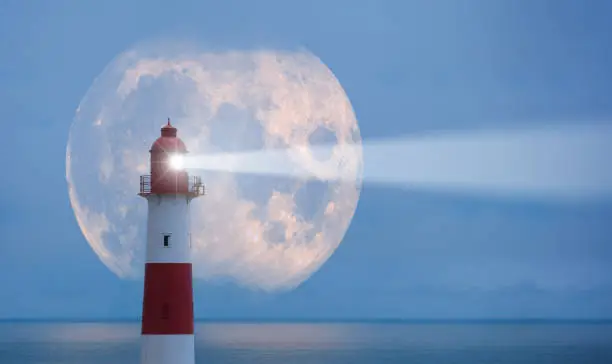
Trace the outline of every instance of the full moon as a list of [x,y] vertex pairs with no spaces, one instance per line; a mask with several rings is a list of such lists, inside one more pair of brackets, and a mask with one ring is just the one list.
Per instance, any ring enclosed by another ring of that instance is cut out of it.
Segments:
[[[137,279],[143,276],[146,233],[146,201],[138,196],[140,175],[149,173],[149,147],[159,135],[160,128],[170,116],[191,155],[298,147],[307,151],[310,146],[323,143],[329,145],[358,144],[360,153],[350,155],[356,172],[353,180],[331,181],[280,176],[248,175],[216,171],[190,170],[190,174],[201,176],[208,193],[191,204],[192,257],[194,278],[228,280],[247,287],[269,291],[293,289],[307,279],[326,262],[340,244],[352,220],[360,196],[362,159],[360,131],[350,101],[337,79],[321,60],[306,50],[228,50],[210,49],[192,44],[153,42],[134,47],[117,56],[95,80],[80,103],[69,133],[66,157],[66,172],[70,201],[79,225],[88,243],[104,264],[119,277]],[[300,167],[327,168],[337,162],[333,155],[306,152],[293,156],[291,162]]]

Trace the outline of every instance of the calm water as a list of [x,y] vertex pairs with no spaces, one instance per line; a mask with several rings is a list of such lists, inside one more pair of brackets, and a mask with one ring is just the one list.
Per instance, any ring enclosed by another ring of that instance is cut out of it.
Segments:
[[[196,326],[196,357],[198,363],[354,363],[358,364],[401,363],[511,363],[515,364],[542,363],[577,363],[582,364],[599,363],[612,364],[612,324],[321,324],[239,324],[203,323]],[[130,323],[0,323],[0,364],[105,363],[139,363],[139,325]]]

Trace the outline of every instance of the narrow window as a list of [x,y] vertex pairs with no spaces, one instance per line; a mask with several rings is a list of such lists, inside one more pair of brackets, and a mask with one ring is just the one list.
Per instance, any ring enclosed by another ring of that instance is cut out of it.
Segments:
[[170,235],[168,234],[164,234],[163,237],[163,246],[165,247],[169,247],[170,239]]

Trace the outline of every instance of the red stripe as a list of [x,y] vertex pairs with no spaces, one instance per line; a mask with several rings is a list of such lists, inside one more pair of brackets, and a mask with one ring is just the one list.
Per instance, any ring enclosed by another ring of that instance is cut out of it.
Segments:
[[192,275],[192,263],[146,263],[145,268],[144,297],[143,304],[142,327],[141,334],[158,335],[187,334],[194,334]]

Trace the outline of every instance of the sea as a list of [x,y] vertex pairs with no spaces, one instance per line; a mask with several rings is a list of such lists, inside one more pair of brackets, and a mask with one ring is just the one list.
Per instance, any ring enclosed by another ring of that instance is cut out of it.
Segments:
[[[464,322],[460,323],[378,322],[300,322],[296,323],[260,322],[204,322],[196,324],[196,362],[205,364],[252,363],[288,364],[327,363],[381,364],[385,363],[430,364],[437,363],[474,364],[478,363],[515,364],[545,363],[612,364],[612,322],[567,323],[559,322]],[[0,364],[106,364],[139,363],[139,322],[16,322],[6,321],[0,323]]]

